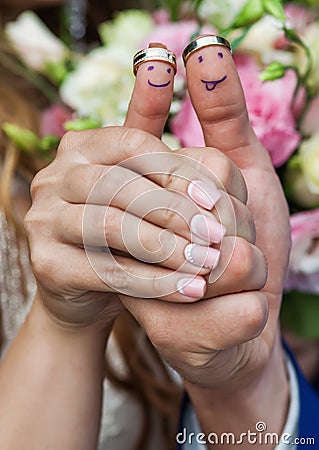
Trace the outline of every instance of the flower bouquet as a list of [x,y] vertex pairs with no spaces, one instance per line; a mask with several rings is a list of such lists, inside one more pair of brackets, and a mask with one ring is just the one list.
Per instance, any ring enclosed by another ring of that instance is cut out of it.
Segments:
[[202,132],[187,93],[185,72],[181,56],[185,45],[198,34],[209,33],[221,35],[231,41],[235,60],[245,93],[250,120],[257,135],[269,153],[283,185],[291,212],[292,251],[285,289],[282,312],[282,322],[295,332],[307,338],[319,338],[319,0],[281,2],[277,0],[194,0],[186,2],[179,0],[166,0],[152,13],[142,10],[129,10],[117,14],[113,20],[101,24],[99,30],[100,42],[84,52],[74,51],[59,38],[51,33],[35,14],[29,11],[21,14],[16,21],[6,25],[4,33],[7,42],[0,61],[6,61],[8,50],[14,53],[21,74],[25,74],[50,100],[51,106],[43,111],[39,135],[10,123],[2,123],[3,130],[22,152],[36,152],[48,161],[52,157],[60,139],[67,130],[80,130],[123,123],[134,83],[132,68],[132,57],[135,52],[147,46],[150,41],[165,43],[177,56],[178,66],[175,82],[174,99],[163,139],[172,149],[182,146],[200,146],[204,144]]

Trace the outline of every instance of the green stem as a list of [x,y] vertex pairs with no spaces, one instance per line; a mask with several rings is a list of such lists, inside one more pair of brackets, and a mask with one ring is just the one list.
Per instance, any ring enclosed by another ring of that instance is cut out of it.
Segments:
[[31,84],[41,91],[51,103],[57,101],[58,95],[54,88],[43,78],[37,74],[33,72],[27,68],[22,66],[18,63],[9,55],[5,53],[0,53],[0,63],[2,65],[13,73],[27,80]]

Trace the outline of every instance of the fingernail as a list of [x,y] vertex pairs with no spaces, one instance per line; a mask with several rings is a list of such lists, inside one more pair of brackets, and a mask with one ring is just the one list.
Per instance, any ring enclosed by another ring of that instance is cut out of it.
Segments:
[[225,227],[216,220],[214,216],[210,217],[205,216],[200,214],[197,214],[192,218],[190,226],[191,231],[199,237],[209,242],[214,243],[220,243],[226,232]]
[[197,180],[193,180],[188,187],[188,195],[198,204],[204,208],[209,210],[213,208],[213,207],[220,198],[221,194],[213,182],[208,183]]
[[214,248],[197,245],[192,243],[187,245],[184,251],[185,256],[187,260],[194,265],[205,268],[210,268],[214,269],[217,265],[219,260],[220,254],[218,250]]
[[204,296],[206,284],[205,280],[200,278],[182,278],[184,279],[180,279],[177,283],[177,288],[180,294],[184,295],[185,296],[193,298],[200,298]]

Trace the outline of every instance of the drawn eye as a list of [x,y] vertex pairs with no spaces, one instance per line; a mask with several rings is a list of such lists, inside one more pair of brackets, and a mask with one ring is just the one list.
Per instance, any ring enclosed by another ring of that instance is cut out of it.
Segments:
[[147,70],[150,71],[152,71],[154,68],[154,66],[149,66]]
[[219,52],[218,55],[218,56],[221,60],[224,56],[222,52]]
[[168,68],[167,71],[169,74],[171,73],[172,69],[170,68]]
[[203,57],[201,56],[198,57],[198,62],[201,63],[203,62]]

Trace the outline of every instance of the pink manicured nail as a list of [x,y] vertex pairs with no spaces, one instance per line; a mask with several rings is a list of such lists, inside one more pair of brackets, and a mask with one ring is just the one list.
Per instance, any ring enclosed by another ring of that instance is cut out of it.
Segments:
[[191,231],[199,237],[211,243],[220,243],[226,232],[225,227],[216,220],[214,216],[210,217],[205,216],[200,214],[197,214],[192,218],[190,226]]
[[188,195],[198,204],[204,208],[211,210],[216,203],[220,198],[221,194],[213,182],[208,183],[197,180],[193,180],[188,187]]
[[209,247],[202,246],[191,243],[185,247],[184,253],[187,260],[194,265],[205,268],[215,268],[219,261],[220,253],[217,249]]
[[177,288],[180,294],[184,295],[185,296],[193,298],[200,298],[204,296],[206,284],[205,280],[200,278],[182,278],[184,279],[180,279],[177,283]]

